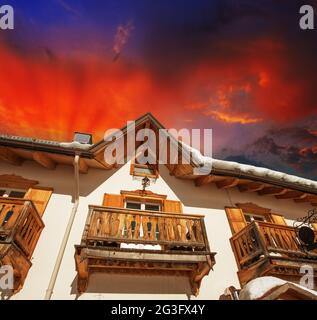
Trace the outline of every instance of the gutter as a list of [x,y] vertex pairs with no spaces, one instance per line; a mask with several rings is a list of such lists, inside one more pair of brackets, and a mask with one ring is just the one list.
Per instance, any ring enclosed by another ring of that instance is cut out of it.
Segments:
[[75,155],[73,164],[74,166],[74,180],[75,184],[74,193],[74,202],[70,217],[66,228],[65,232],[58,254],[52,274],[50,280],[45,296],[44,300],[50,300],[52,296],[56,281],[61,265],[62,261],[72,228],[75,217],[78,210],[79,202],[79,167],[80,155]]

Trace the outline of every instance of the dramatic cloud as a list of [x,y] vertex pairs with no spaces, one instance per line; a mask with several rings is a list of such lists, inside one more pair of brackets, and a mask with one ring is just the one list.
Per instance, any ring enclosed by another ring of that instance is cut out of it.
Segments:
[[[317,30],[305,32],[298,27],[300,0],[263,0],[257,1],[245,0],[185,1],[181,0],[152,2],[140,0],[135,2],[123,1],[118,5],[117,1],[79,0],[54,0],[41,5],[17,4],[16,30],[9,33],[2,33],[0,43],[1,74],[0,83],[1,132],[68,141],[76,130],[92,132],[98,140],[109,127],[122,127],[127,120],[132,120],[150,110],[166,127],[185,128],[212,128],[215,155],[249,161],[289,172],[315,176],[316,166],[317,98],[315,85],[317,81]],[[237,151],[220,152],[225,146],[236,145]]]
[[266,135],[245,146],[239,150],[229,149],[223,150],[223,157],[229,160],[238,161],[250,164],[261,164],[262,166],[269,167],[273,169],[309,177],[312,178],[317,179],[317,136],[304,128],[284,128],[267,131]]
[[115,55],[114,57],[114,61],[118,59],[119,55],[120,55],[123,48],[126,44],[134,27],[133,28],[133,24],[130,20],[126,25],[119,25],[117,28],[117,30],[115,36],[113,48],[113,51]]

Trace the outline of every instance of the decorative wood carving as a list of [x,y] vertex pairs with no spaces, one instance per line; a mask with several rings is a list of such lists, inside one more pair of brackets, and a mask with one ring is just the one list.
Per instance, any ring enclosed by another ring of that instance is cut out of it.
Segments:
[[14,288],[13,293],[19,291],[22,287],[28,272],[32,264],[30,261],[39,237],[44,226],[44,224],[36,209],[31,201],[22,199],[6,198],[0,198],[0,205],[0,265],[4,264],[8,264],[13,267],[15,276],[14,279]]
[[132,196],[142,197],[146,198],[146,197],[154,199],[154,198],[157,199],[163,200],[167,198],[167,195],[163,195],[154,193],[148,190],[144,190],[126,191],[123,190],[119,193],[124,196],[127,197]]
[[241,285],[243,285],[249,281],[258,277],[266,275],[274,275],[290,281],[298,279],[303,275],[298,273],[301,266],[306,263],[312,266],[314,270],[315,278],[317,278],[317,252],[307,252],[298,241],[295,228],[287,226],[263,222],[253,222],[233,236],[230,240],[231,244],[237,263],[239,269],[238,274]]
[[[141,211],[90,206],[90,210],[80,246],[76,246],[75,258],[78,275],[78,290],[81,294],[86,290],[90,274],[94,272],[108,272],[138,274],[163,274],[176,276],[181,275],[188,276],[193,294],[197,296],[202,278],[207,275],[215,263],[214,257],[215,253],[210,252],[203,217],[196,215],[186,215],[142,212]],[[128,244],[160,245],[162,250],[141,250],[136,247],[127,249],[120,247],[121,243]]]
[[36,185],[39,183],[38,181],[34,180],[27,179],[22,177],[23,176],[19,176],[12,174],[3,174],[5,175],[0,175],[0,187],[5,188],[6,188],[27,189]]
[[247,203],[236,203],[236,206],[241,209],[245,212],[257,214],[264,215],[270,214],[271,213],[271,209],[258,206],[259,205],[249,202]]

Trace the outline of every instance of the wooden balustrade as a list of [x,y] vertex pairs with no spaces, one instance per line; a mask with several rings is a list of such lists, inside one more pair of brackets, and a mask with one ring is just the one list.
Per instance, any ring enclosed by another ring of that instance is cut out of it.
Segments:
[[206,235],[203,217],[194,215],[172,214],[147,211],[139,211],[124,209],[108,208],[92,206],[86,228],[87,231],[83,239],[88,245],[102,245],[106,246],[111,243],[128,243],[160,245],[166,248],[181,247],[193,250],[208,251],[208,241]]
[[22,250],[26,257],[30,258],[35,248],[37,241],[44,226],[44,224],[33,203],[29,200],[14,198],[0,197],[0,242],[7,243],[13,242]]
[[75,257],[78,274],[78,292],[84,292],[87,288],[89,275],[94,272],[107,272],[139,274],[154,274],[180,276],[185,274],[189,279],[193,294],[197,295],[200,284],[204,276],[208,274],[215,262],[214,253],[210,251],[203,216],[199,215],[176,214],[163,212],[149,211],[93,206],[89,206],[89,212],[82,238],[81,245],[75,246],[76,250]]
[[317,263],[317,251],[307,251],[300,241],[295,228],[287,226],[264,222],[253,222],[233,236],[230,240],[235,256],[238,265],[240,282],[244,283],[248,280],[266,272],[272,272],[277,273],[278,269],[282,274],[283,268],[289,273],[295,274],[295,271],[290,272],[290,269],[297,269],[302,263]]

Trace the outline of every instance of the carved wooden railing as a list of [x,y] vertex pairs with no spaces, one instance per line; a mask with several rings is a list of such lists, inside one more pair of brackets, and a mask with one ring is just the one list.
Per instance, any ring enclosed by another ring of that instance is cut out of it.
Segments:
[[264,222],[253,222],[236,234],[230,239],[233,250],[240,270],[247,268],[251,264],[262,259],[270,257],[280,257],[284,259],[294,260],[299,259],[312,259],[317,260],[317,255],[316,251],[308,252],[298,238],[295,228],[287,226]]
[[82,240],[82,245],[93,246],[113,247],[113,244],[130,243],[138,244],[161,245],[164,250],[182,248],[186,250],[210,252],[204,222],[203,216],[195,215],[165,213],[161,213],[153,211],[139,211],[135,210],[105,207],[90,206],[89,216],[88,216],[84,233]]
[[0,243],[14,243],[22,250],[26,257],[30,258],[35,248],[37,241],[44,226],[44,224],[32,201],[23,199],[14,198],[0,197]]

